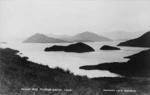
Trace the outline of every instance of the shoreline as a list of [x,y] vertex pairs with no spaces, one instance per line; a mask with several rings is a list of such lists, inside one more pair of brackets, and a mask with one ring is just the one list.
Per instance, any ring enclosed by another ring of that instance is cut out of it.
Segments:
[[[65,95],[74,95],[74,94],[89,95],[94,94],[107,95],[114,94],[111,92],[106,92],[102,90],[106,89],[113,89],[117,90],[122,89],[124,90],[127,89],[131,90],[134,89],[139,92],[135,92],[137,93],[149,93],[150,91],[150,82],[149,78],[143,78],[139,79],[131,78],[122,78],[118,77],[114,78],[107,77],[91,79],[85,76],[81,76],[75,75],[69,71],[64,71],[63,69],[59,68],[50,68],[50,67],[35,63],[28,61],[26,56],[22,58],[18,55],[15,54],[20,51],[10,49],[6,48],[8,49],[0,49],[0,71],[2,74],[0,80],[4,82],[0,86],[0,94],[14,95],[14,93],[18,93],[18,95],[26,95],[26,94],[30,95],[39,94],[48,95],[48,93],[55,94],[64,95],[61,93],[65,93]],[[51,88],[70,89],[73,91],[69,92],[54,92],[28,91],[23,91],[19,90],[22,88]],[[116,94],[119,93],[124,93],[122,92],[115,92]],[[144,90],[141,90],[142,89],[144,85]]]
[[[64,69],[68,69],[75,73],[76,75],[78,74],[82,75],[86,75],[91,78],[92,77],[97,77],[102,76],[106,77],[109,76],[116,77],[117,75],[113,73],[111,73],[107,71],[99,71],[97,70],[93,71],[89,71],[79,70],[79,68],[80,66],[90,64],[88,65],[96,64],[100,62],[102,63],[105,62],[112,62],[113,60],[116,61],[126,61],[129,59],[124,59],[120,56],[124,56],[127,55],[135,53],[144,49],[136,49],[135,47],[135,51],[132,52],[133,49],[132,48],[122,49],[121,51],[115,52],[116,51],[111,52],[103,51],[97,49],[103,44],[99,43],[100,44],[95,43],[97,44],[90,44],[92,47],[96,49],[96,52],[91,53],[87,54],[75,54],[71,53],[57,52],[45,53],[43,50],[45,47],[50,46],[52,45],[48,44],[50,45],[44,44],[46,45],[36,44],[32,44],[34,45],[28,44],[8,44],[10,48],[16,49],[23,53],[22,55],[25,56],[29,57],[29,60],[34,62],[39,63],[50,66],[50,67],[54,68],[58,66],[64,68]],[[108,55],[110,55],[113,54],[116,53],[116,57],[112,57]],[[57,60],[62,60],[61,62]],[[130,52],[127,51],[129,50]],[[67,65],[62,65],[65,64]]]

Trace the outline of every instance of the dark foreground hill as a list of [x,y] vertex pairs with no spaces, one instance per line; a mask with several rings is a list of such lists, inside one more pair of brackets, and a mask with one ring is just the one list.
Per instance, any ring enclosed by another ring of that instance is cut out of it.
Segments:
[[[15,53],[19,53],[19,51],[10,49],[1,49],[0,47],[0,94],[3,95],[149,95],[150,91],[150,82],[149,78],[119,78],[121,77],[113,78],[98,78],[90,79],[85,76],[83,76],[75,75],[68,70],[66,71],[62,69],[58,68],[51,68],[47,66],[35,63],[27,60],[29,58],[25,57],[21,57]],[[124,90],[134,90],[137,92],[131,92],[125,93]],[[108,92],[104,90],[114,89],[116,91],[112,92]],[[123,90],[120,92],[116,90],[118,90]]]
[[95,51],[93,48],[88,45],[87,45],[83,43],[79,42],[80,43],[71,44],[67,46],[59,46],[55,45],[51,47],[45,49],[45,51],[58,51],[71,52],[82,53],[86,52],[90,52]]
[[38,33],[28,38],[24,41],[22,42],[27,43],[66,43],[69,41],[66,41],[54,38],[50,37],[47,36],[43,34]]
[[100,70],[109,70],[111,72],[119,74],[123,76],[132,77],[150,77],[150,50],[145,50],[147,51],[143,51],[134,55],[127,57],[125,57],[130,59],[130,60],[126,62],[119,62],[121,63],[117,62],[107,63],[97,65],[89,66],[84,66],[80,67],[80,69],[91,70],[99,69]]
[[126,46],[139,47],[150,47],[150,31],[144,34],[138,38],[126,41],[127,42],[123,42],[119,44],[117,45],[119,46]]

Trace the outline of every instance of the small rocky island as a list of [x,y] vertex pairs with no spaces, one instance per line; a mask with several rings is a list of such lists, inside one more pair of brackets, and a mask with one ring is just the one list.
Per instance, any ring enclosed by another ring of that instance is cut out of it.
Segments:
[[99,49],[102,50],[120,50],[120,48],[112,46],[106,45],[103,46]]
[[71,44],[67,46],[59,46],[55,45],[51,47],[45,48],[45,51],[58,51],[71,52],[82,53],[86,52],[90,52],[95,51],[93,48],[88,45],[87,45],[83,43],[79,42],[80,43]]

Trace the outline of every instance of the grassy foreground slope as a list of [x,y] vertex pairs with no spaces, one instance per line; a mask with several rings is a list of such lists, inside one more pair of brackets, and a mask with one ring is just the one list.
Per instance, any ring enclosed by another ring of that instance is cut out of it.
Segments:
[[[5,49],[0,49],[0,94],[3,95],[149,95],[150,91],[150,82],[149,78],[102,78],[90,79],[84,76],[79,76],[75,75],[68,70],[66,71],[60,68],[50,68],[50,67],[35,63],[27,60],[29,58],[25,57],[21,57],[16,54],[20,52],[19,51],[10,49],[9,48]],[[118,89],[127,90],[136,90],[136,92],[117,92],[119,91],[111,92],[107,92],[103,90],[105,89],[109,89],[120,90]],[[43,89],[45,88],[50,89],[63,89],[63,91],[45,91],[39,90],[41,87]],[[29,90],[20,90],[23,88],[37,88],[38,90],[34,90],[35,89]],[[64,89],[71,89],[71,91],[64,91]]]

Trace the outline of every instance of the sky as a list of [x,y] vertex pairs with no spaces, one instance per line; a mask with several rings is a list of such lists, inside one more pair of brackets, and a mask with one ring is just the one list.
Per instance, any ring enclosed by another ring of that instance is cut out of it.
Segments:
[[132,32],[146,30],[150,30],[150,1],[148,0],[0,0],[0,39],[8,39],[12,37],[25,37],[30,36],[36,33],[38,33],[49,34],[49,33],[61,35],[63,34],[72,35],[86,31],[94,32],[95,33],[100,34],[105,32],[122,31]]

